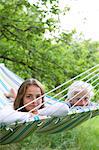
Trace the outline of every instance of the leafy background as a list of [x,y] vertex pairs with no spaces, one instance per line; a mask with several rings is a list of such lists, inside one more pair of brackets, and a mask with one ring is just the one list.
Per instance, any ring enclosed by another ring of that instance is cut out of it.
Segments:
[[[66,14],[71,9],[66,6],[63,12],[60,10],[58,4],[58,0],[43,0],[31,5],[27,0],[8,0],[1,0],[0,3],[0,63],[4,63],[8,68],[24,79],[32,77],[36,78],[44,84],[47,91],[53,88],[83,72],[95,65],[99,63],[99,42],[97,41],[85,40],[80,34],[78,39],[73,38],[76,33],[76,30],[72,30],[71,32],[65,31],[60,31],[59,21],[58,16],[60,14]],[[3,145],[0,146],[0,150],[9,150],[13,149],[18,150],[27,150],[25,149],[34,150],[64,150],[62,149],[71,150],[95,150],[99,149],[99,127],[98,125],[99,121],[99,117],[94,117],[96,118],[90,120],[75,128],[68,132],[64,132],[54,135],[38,135],[34,133],[30,136],[24,140],[18,143],[3,146]],[[49,33],[50,38],[46,38],[44,34]],[[50,8],[48,8],[48,4],[50,4]],[[56,32],[60,33],[56,36]],[[96,99],[99,99],[98,94]]]

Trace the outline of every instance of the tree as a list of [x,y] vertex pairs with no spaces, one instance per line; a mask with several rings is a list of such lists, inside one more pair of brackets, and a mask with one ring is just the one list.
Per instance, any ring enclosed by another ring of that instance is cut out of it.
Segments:
[[[98,62],[97,53],[98,55],[98,43],[95,44],[90,42],[91,41],[75,42],[71,36],[76,32],[72,31],[69,33],[65,33],[67,32],[60,33],[59,23],[58,16],[61,12],[58,6],[58,1],[47,1],[43,0],[37,3],[31,5],[28,1],[24,0],[18,1],[20,0],[14,0],[4,1],[2,0],[0,4],[0,58],[0,62],[2,62],[13,71],[24,79],[32,77],[36,78],[45,84],[49,88],[51,89],[82,72],[86,69],[92,66]],[[50,33],[55,33],[57,29],[60,34],[58,37],[54,36],[56,34],[53,34],[51,38],[46,39],[44,36],[46,31]],[[67,12],[70,9],[66,9]],[[48,10],[48,6],[50,6],[49,8]]]

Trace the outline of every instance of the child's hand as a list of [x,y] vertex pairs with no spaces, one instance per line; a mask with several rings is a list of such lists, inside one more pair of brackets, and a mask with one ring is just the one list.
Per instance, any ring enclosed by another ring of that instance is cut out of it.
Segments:
[[15,99],[16,98],[16,94],[14,90],[14,89],[11,88],[10,92],[8,93],[4,93],[4,95],[8,98],[14,98]]

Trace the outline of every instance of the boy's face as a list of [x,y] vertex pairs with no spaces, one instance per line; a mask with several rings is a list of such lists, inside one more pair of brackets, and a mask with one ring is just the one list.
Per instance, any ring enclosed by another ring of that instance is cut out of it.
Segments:
[[[70,101],[72,103],[73,106],[75,104],[75,106],[87,106],[89,102],[89,97],[88,97],[88,94],[86,90],[83,90],[82,92],[78,92],[78,91],[74,92],[74,96],[73,96],[74,98],[73,98]],[[82,97],[84,97],[82,98]],[[82,99],[80,100],[80,99]],[[75,96],[75,97],[74,96]]]

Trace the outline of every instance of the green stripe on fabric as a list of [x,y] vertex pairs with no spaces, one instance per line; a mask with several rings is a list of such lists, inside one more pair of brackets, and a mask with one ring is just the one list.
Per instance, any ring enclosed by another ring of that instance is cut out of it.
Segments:
[[[77,116],[76,114],[77,117],[71,119],[67,118],[69,119],[65,118],[61,121],[61,123],[56,124],[58,125],[53,125],[53,127],[51,128],[48,127],[48,130],[47,127],[45,131],[45,128],[40,131],[42,134],[42,132],[49,133],[55,133],[60,132],[64,130],[66,131],[71,129],[85,121],[89,119],[92,112],[87,112],[83,114],[84,113],[82,113]],[[96,114],[95,112],[94,117],[99,114],[97,112]]]
[[[78,118],[73,122],[71,123],[73,124],[68,124],[68,126],[64,126],[58,130],[57,128],[57,130],[53,130],[52,133],[56,133],[60,132],[64,130],[66,131],[71,129],[77,126],[78,125],[79,125],[83,122],[89,118],[89,114],[84,115],[86,116],[81,116]],[[77,120],[78,119],[80,120]]]
[[45,127],[50,125],[48,124],[52,124],[52,122],[56,122],[54,121],[58,118],[56,117],[52,117],[52,118],[45,120],[41,126],[40,125],[39,129],[45,128]]
[[99,110],[95,110],[94,112],[93,110],[92,118],[98,115],[99,115]]
[[[35,122],[28,128],[29,129],[25,131],[20,137],[15,139],[14,142],[18,142],[22,140],[34,132],[37,128],[37,122]],[[13,142],[13,141],[12,140],[12,142]]]
[[[17,142],[23,139],[28,135],[37,129],[37,133],[55,133],[60,132],[64,130],[66,130],[66,131],[71,129],[80,124],[86,120],[91,117],[96,117],[94,116],[99,115],[99,110],[97,110],[93,111],[93,114],[92,114],[92,111],[88,112],[86,112],[78,114],[69,115],[65,117],[60,117],[62,118],[55,117],[50,119],[44,120],[44,121],[43,125],[39,126],[38,127],[38,122],[32,122],[24,124],[19,124],[12,130],[14,131],[7,131],[5,132],[1,131],[3,135],[3,137],[0,133],[0,143],[2,144],[6,144],[14,142]],[[90,116],[91,114],[93,115],[91,116]]]
[[52,122],[52,124],[50,124],[50,125],[45,127],[41,129],[40,128],[40,132],[44,132],[49,133],[51,131],[52,132],[56,130],[61,130],[59,129],[63,126],[64,128],[64,124],[66,128],[68,128],[79,119],[82,117],[85,117],[84,114],[79,114],[81,115],[75,115],[77,116],[73,118],[69,118],[67,115],[64,119],[63,117],[63,120],[60,120],[62,121],[56,124],[54,123],[56,122]]
[[24,134],[25,134],[26,131],[27,135],[30,131],[29,128],[33,129],[31,128],[33,128],[33,123],[29,123],[31,124],[25,124],[20,127],[20,126],[15,129],[14,130],[12,133],[7,136],[7,138],[0,142],[3,144],[7,144],[13,142],[14,142],[18,139],[20,139],[20,137]]
[[[9,129],[9,130],[3,129],[3,131],[2,132],[4,131],[5,130],[5,134],[2,133],[2,134],[2,137],[0,139],[0,143],[1,143],[7,139],[10,137],[8,136],[10,136],[15,132],[13,131]],[[15,128],[17,128],[16,126]],[[14,130],[15,130],[15,129],[14,128]]]

